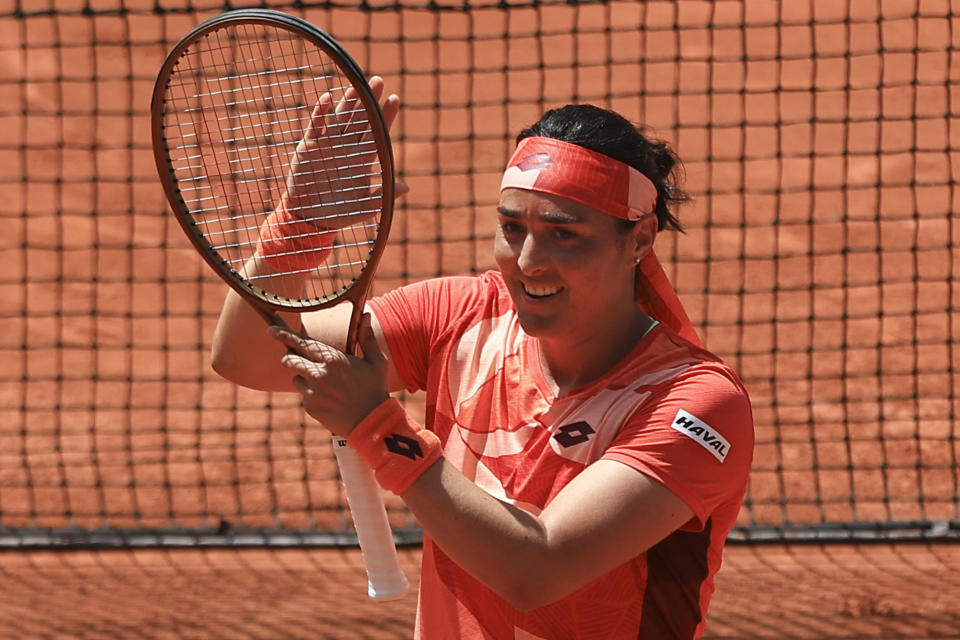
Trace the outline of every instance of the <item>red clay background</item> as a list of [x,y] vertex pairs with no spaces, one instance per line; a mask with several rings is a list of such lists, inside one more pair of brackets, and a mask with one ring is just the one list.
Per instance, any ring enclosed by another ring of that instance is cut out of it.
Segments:
[[[955,523],[960,519],[958,397],[960,269],[956,150],[957,6],[946,0],[869,3],[680,0],[486,8],[421,10],[335,8],[324,2],[300,13],[341,40],[367,70],[384,75],[406,105],[394,132],[398,167],[412,190],[399,211],[377,286],[380,291],[417,278],[489,269],[496,185],[514,134],[549,107],[580,100],[614,107],[678,147],[695,201],[679,213],[688,233],[660,237],[657,249],[706,344],[741,371],[755,404],[758,444],[748,500],[738,524],[751,529],[890,522]],[[150,151],[148,100],[157,68],[174,41],[223,3],[128,0],[121,9],[105,2],[0,0],[0,197],[3,318],[0,347],[0,534],[35,528],[124,529],[230,527],[341,530],[349,526],[326,434],[304,419],[295,399],[240,390],[211,373],[205,355],[225,287],[199,261],[166,211]],[[209,550],[13,551],[0,553],[0,636],[12,638],[408,638],[415,596],[387,605],[368,603],[355,550]],[[778,545],[731,546],[710,615],[711,638],[958,637],[958,547],[952,544]],[[390,515],[398,528],[414,524],[394,498]],[[415,548],[402,553],[412,577],[419,557]]]

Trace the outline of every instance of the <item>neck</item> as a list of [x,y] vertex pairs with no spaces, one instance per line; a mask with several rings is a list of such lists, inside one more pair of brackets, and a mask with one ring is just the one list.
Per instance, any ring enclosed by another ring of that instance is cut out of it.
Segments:
[[550,339],[538,338],[541,366],[545,377],[556,390],[559,397],[565,395],[570,391],[602,377],[631,352],[654,324],[654,320],[638,308],[614,326],[604,324],[603,331],[574,339]]

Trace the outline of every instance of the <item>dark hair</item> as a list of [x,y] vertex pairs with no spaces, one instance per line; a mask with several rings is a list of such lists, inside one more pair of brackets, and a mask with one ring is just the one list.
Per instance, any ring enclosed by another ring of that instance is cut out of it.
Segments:
[[682,166],[677,156],[666,143],[646,136],[642,128],[632,123],[616,112],[587,104],[572,104],[547,111],[536,123],[520,132],[516,141],[532,136],[547,137],[575,144],[618,160],[638,170],[651,180],[657,189],[658,198],[655,212],[658,218],[658,230],[671,229],[683,231],[679,221],[671,211],[676,205],[690,200],[690,196],[679,187]]

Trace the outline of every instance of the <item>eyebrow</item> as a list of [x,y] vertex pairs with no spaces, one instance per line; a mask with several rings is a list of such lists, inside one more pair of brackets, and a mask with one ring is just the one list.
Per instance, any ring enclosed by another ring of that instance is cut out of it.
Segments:
[[[543,213],[539,216],[542,221],[555,224],[574,224],[584,222],[581,217],[571,213],[562,211],[548,211]],[[497,211],[501,216],[513,219],[518,219],[522,216],[520,212],[500,206],[498,206]]]

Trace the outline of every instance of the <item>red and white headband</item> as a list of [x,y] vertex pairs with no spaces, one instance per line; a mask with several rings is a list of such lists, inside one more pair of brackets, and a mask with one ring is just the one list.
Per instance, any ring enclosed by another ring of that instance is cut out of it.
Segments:
[[[501,183],[501,189],[514,188],[547,193],[575,201],[603,213],[626,220],[638,220],[655,212],[657,197],[656,188],[650,179],[629,165],[605,155],[568,142],[545,137],[528,137],[521,140],[507,165]],[[678,334],[699,347],[701,342],[678,297],[652,249],[639,265],[643,278],[639,279],[638,304],[650,316],[671,327]]]
[[572,200],[612,216],[628,220],[638,220],[656,210],[657,190],[651,180],[631,166],[605,155],[568,142],[546,137],[528,137],[521,140],[508,164],[503,176],[500,189],[517,188],[547,193]]

